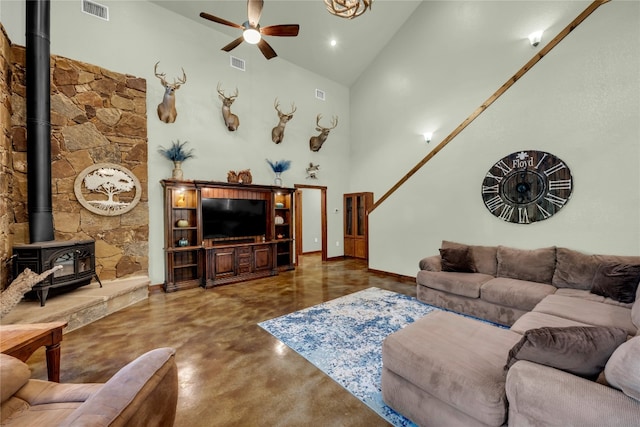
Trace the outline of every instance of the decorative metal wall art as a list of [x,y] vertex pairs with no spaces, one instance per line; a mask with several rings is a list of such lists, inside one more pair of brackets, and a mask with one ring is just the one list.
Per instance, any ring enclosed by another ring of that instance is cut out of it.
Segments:
[[141,198],[142,188],[139,180],[130,170],[120,165],[108,163],[101,163],[87,167],[77,176],[74,185],[74,192],[79,203],[88,210],[94,213],[105,216],[117,216],[128,212],[136,206]]

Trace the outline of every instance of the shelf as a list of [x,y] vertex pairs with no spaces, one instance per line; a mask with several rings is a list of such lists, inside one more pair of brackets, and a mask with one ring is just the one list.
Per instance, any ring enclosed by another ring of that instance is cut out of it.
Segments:
[[187,268],[196,267],[199,265],[197,264],[184,264],[182,265],[174,265],[174,268]]
[[175,231],[188,230],[197,230],[197,227],[193,226],[195,227],[173,227],[174,232]]

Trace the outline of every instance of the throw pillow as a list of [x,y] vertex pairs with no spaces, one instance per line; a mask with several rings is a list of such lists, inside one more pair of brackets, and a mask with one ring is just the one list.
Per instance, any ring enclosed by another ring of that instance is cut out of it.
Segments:
[[636,265],[615,263],[602,263],[598,268],[592,282],[591,292],[595,294],[611,298],[617,301],[625,303],[633,303],[635,300],[636,293],[640,280],[640,265]]
[[442,271],[451,272],[476,272],[476,268],[472,256],[471,251],[469,247],[462,247],[458,248],[443,248],[439,249],[441,257],[441,265]]
[[526,360],[559,369],[584,378],[595,380],[604,368],[607,361],[611,355],[627,338],[627,331],[620,328],[594,326],[594,327],[573,326],[569,327],[545,327],[526,331],[521,340],[510,350],[505,370],[509,368],[519,360]]
[[620,390],[628,396],[640,401],[640,357],[637,356],[640,354],[640,336],[637,336],[624,343],[616,349],[605,366],[605,377],[609,385]]

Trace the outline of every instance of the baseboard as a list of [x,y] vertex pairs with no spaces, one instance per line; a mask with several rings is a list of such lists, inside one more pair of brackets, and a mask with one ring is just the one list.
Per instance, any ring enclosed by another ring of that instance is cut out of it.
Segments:
[[408,276],[395,273],[387,272],[385,271],[368,268],[367,271],[372,273],[381,275],[389,277],[393,277],[407,283],[416,283],[416,277],[414,276]]

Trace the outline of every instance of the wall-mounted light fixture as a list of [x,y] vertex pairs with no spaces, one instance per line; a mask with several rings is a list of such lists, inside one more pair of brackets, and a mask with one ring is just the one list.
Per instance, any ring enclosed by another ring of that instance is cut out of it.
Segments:
[[431,141],[433,134],[433,132],[427,132],[423,133],[424,138],[426,143],[429,143]]
[[542,34],[543,34],[543,30],[539,30],[529,34],[528,38],[532,46],[535,47],[541,42]]

